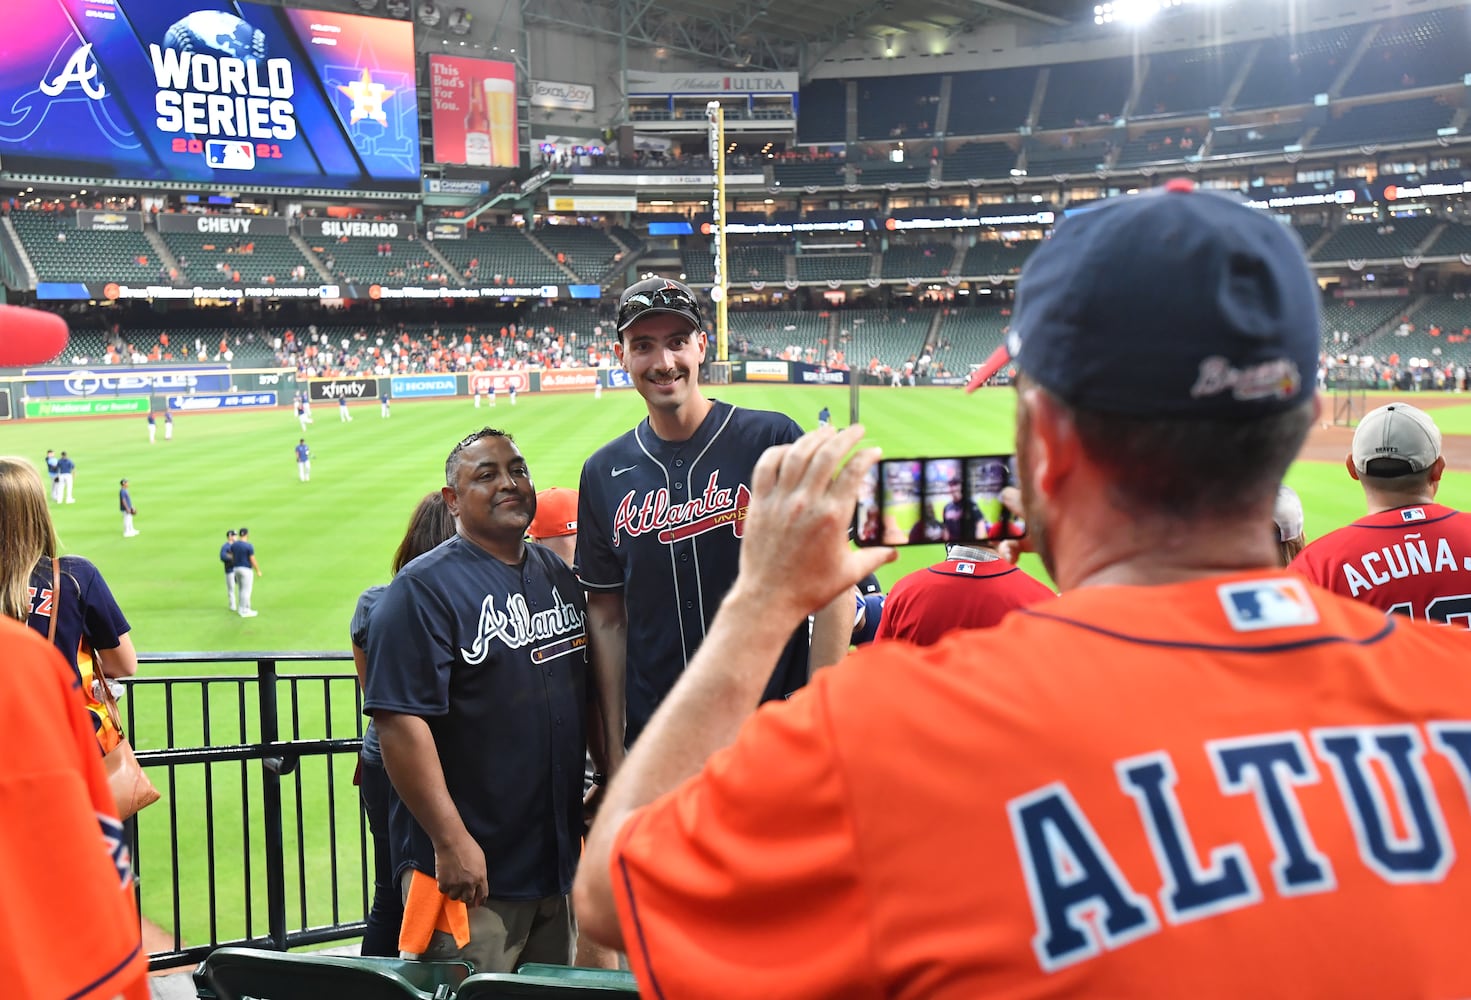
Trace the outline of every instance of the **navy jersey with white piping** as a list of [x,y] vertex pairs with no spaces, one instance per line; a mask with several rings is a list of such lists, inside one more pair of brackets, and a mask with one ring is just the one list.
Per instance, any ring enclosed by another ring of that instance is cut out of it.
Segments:
[[[632,743],[703,641],[708,626],[736,576],[754,465],[768,447],[795,442],[803,431],[785,414],[741,408],[713,399],[711,409],[689,441],[667,442],[655,435],[648,420],[598,450],[584,465],[579,488],[577,576],[590,592],[623,590],[627,609],[627,742]],[[808,658],[807,628],[804,624],[787,644],[762,699],[783,698],[806,682]]]

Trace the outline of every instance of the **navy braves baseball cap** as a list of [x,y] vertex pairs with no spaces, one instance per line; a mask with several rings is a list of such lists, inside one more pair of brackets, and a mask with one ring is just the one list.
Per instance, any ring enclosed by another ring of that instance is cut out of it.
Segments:
[[699,304],[693,292],[686,285],[668,278],[658,277],[647,277],[627,287],[620,298],[617,316],[617,328],[620,335],[635,322],[647,315],[663,313],[683,316],[695,330],[704,328]]
[[[1005,352],[1025,375],[1079,409],[1125,416],[1247,419],[1286,411],[1312,397],[1320,339],[1319,292],[1300,240],[1290,228],[1231,196],[1196,190],[1188,181],[1177,181],[1151,192],[1105,201],[1064,219],[1024,265]],[[976,388],[989,375],[983,367],[969,388]]]

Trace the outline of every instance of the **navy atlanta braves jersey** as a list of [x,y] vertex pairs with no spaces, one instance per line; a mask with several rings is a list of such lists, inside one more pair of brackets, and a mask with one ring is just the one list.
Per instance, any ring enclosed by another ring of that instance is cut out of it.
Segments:
[[[656,436],[647,420],[597,451],[584,465],[579,490],[577,576],[590,591],[624,590],[627,608],[627,741],[631,744],[696,651],[723,598],[735,579],[754,465],[766,448],[795,441],[803,432],[792,419],[780,413],[746,409],[717,401],[692,438],[670,443]],[[787,645],[762,699],[783,698],[806,682],[807,670],[807,631],[804,625]]]
[[[585,601],[575,578],[562,560],[540,545],[528,545],[521,565],[505,564],[469,541],[457,535],[402,568],[373,609],[367,634],[364,712],[386,711],[423,717],[433,735],[448,791],[468,831],[486,855],[490,896],[510,900],[538,899],[568,893],[580,848],[585,743],[586,651]],[[395,799],[389,813],[396,865],[434,873],[434,844],[405,807]]]

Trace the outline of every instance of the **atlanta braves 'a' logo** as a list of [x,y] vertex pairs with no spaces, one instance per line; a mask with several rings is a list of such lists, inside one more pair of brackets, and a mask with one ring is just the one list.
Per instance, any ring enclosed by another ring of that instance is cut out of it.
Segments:
[[613,523],[613,543],[616,547],[625,533],[631,538],[656,530],[660,542],[667,544],[693,537],[729,524],[736,538],[742,537],[750,499],[750,490],[743,482],[734,489],[719,487],[717,470],[711,474],[702,494],[682,503],[671,503],[668,489],[663,487],[645,493],[641,500],[635,500],[638,491],[630,490],[618,504]]

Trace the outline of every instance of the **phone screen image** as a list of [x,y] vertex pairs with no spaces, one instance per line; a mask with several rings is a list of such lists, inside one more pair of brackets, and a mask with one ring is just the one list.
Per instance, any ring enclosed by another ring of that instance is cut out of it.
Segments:
[[1001,501],[1001,490],[1015,482],[1014,459],[1009,456],[990,456],[966,460],[969,495],[978,511],[973,538],[980,540],[998,540],[1023,537],[1025,533],[1025,526],[1021,519],[1014,517]]
[[925,513],[927,532],[923,541],[957,543],[975,537],[973,533],[976,516],[974,505],[967,499],[965,491],[963,460],[958,458],[929,459],[925,463]]
[[918,460],[887,460],[880,463],[880,501],[882,509],[883,543],[890,545],[914,544],[918,541],[923,541],[924,523],[922,498],[923,490],[923,463]]

